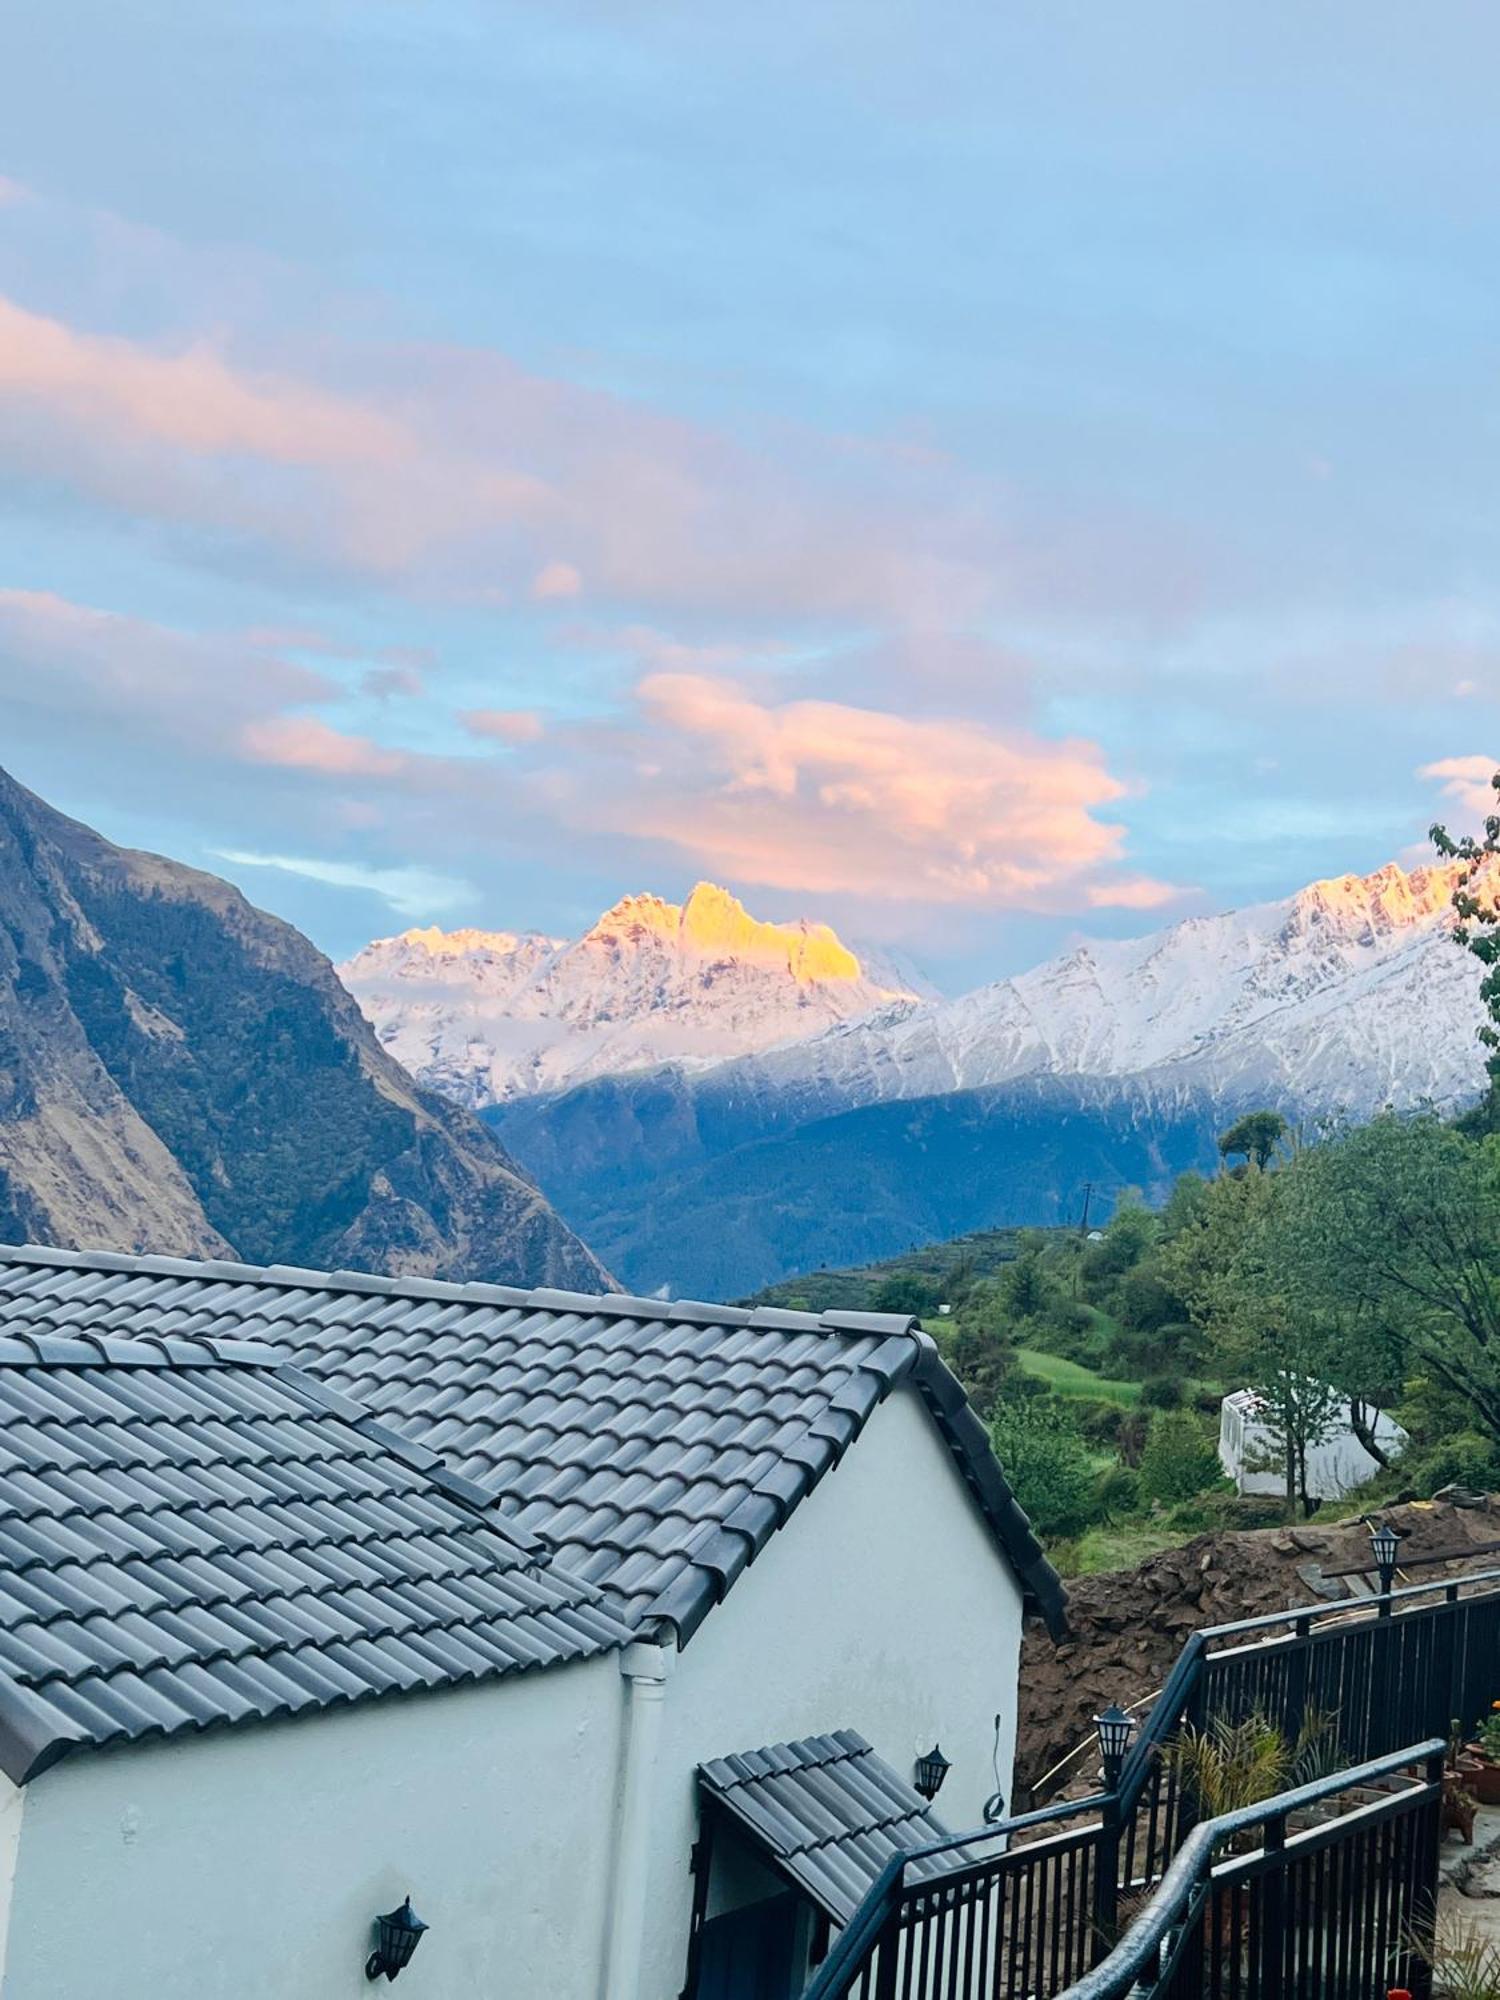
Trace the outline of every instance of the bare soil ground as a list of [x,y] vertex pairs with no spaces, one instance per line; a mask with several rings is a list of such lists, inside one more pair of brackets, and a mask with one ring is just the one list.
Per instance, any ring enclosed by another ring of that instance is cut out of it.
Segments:
[[[1368,1560],[1369,1532],[1359,1521],[1322,1527],[1315,1521],[1290,1527],[1205,1535],[1149,1558],[1135,1568],[1077,1578],[1068,1584],[1070,1638],[1056,1646],[1037,1620],[1028,1627],[1022,1651],[1015,1810],[1025,1807],[1029,1790],[1090,1735],[1092,1716],[1112,1701],[1133,1704],[1158,1691],[1193,1629],[1330,1600],[1316,1588],[1321,1574]],[[1438,1500],[1379,1510],[1403,1534],[1403,1559],[1469,1549],[1500,1538],[1500,1497],[1461,1507]],[[1500,1569],[1500,1550],[1487,1555],[1475,1551],[1454,1562],[1423,1564],[1397,1580],[1421,1584],[1486,1568]]]

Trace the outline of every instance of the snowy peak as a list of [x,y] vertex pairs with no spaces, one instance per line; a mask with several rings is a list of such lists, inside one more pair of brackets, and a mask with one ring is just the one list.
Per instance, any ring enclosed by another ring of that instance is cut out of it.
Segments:
[[1158,1092],[1203,1094],[1228,1102],[1270,1102],[1309,1116],[1368,1116],[1386,1104],[1456,1106],[1475,1097],[1483,1085],[1478,970],[1452,940],[1455,868],[1388,865],[1370,874],[1319,881],[1283,901],[1209,917],[1193,917],[1148,937],[1088,943],[1025,973],[952,1000],[862,1021],[737,1066],[736,1085],[851,1105],[985,1087],[1036,1076],[1141,1080]]
[[648,893],[624,897],[574,942],[532,933],[427,927],[371,943],[341,970],[386,1047],[430,1085],[478,1106],[538,1090],[558,1089],[593,1076],[670,1062],[701,1066],[802,1038],[881,1009],[909,1010],[927,995],[889,966],[864,962],[825,924],[804,920],[780,924],[755,918],[727,889],[701,881],[680,906]]
[[1348,875],[1315,882],[1291,898],[1287,933],[1309,933],[1321,927],[1351,941],[1367,944],[1396,937],[1402,932],[1452,924],[1451,898],[1460,871],[1457,864],[1419,867],[1409,872],[1392,862],[1366,876]]
[[732,893],[712,883],[700,881],[680,906],[649,894],[628,896],[603,915],[581,942],[631,950],[649,948],[654,942],[684,957],[729,961],[784,972],[801,985],[860,981],[865,975],[858,956],[845,946],[829,926],[804,919],[784,924],[754,919]]

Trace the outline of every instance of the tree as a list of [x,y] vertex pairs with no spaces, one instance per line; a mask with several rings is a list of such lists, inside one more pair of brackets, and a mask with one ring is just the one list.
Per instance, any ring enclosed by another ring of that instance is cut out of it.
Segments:
[[874,1294],[872,1309],[881,1312],[910,1315],[919,1318],[933,1314],[941,1300],[937,1285],[914,1273],[896,1273],[884,1280]]
[[997,1456],[1018,1499],[1040,1535],[1050,1538],[1071,1537],[1083,1532],[1093,1517],[1095,1479],[1085,1442],[1075,1417],[1055,1398],[1039,1397],[1003,1405],[992,1422],[991,1438]]
[[1290,1127],[1282,1115],[1272,1110],[1258,1110],[1245,1115],[1218,1137],[1217,1146],[1222,1159],[1244,1157],[1262,1171],[1269,1169],[1279,1147],[1290,1138]]
[[1275,1177],[1288,1202],[1284,1242],[1299,1283],[1310,1296],[1344,1303],[1343,1361],[1334,1363],[1352,1384],[1366,1370],[1387,1381],[1423,1370],[1463,1402],[1487,1435],[1500,1440],[1500,1137],[1472,1139],[1427,1115],[1411,1118],[1389,1115],[1310,1150],[1292,1174]]
[[[1493,1094],[1500,1093],[1500,869],[1495,865],[1500,853],[1500,810],[1485,819],[1483,835],[1453,838],[1442,824],[1433,824],[1429,834],[1440,855],[1459,864],[1452,900],[1458,920],[1454,933],[1455,941],[1474,955],[1486,969],[1479,992],[1491,1019],[1478,1030],[1480,1041],[1488,1052],[1487,1067]],[[1500,770],[1490,780],[1500,805]]]
[[1213,1182],[1195,1217],[1162,1251],[1162,1273],[1209,1335],[1218,1366],[1258,1394],[1283,1469],[1288,1510],[1299,1502],[1310,1513],[1306,1468],[1310,1451],[1333,1434],[1344,1399],[1329,1380],[1330,1350],[1326,1326],[1315,1316],[1296,1308],[1275,1255],[1272,1229],[1286,1176],[1257,1172]]
[[1222,1475],[1217,1453],[1200,1419],[1190,1409],[1159,1409],[1153,1414],[1140,1465],[1140,1488],[1144,1497],[1170,1505],[1201,1493]]

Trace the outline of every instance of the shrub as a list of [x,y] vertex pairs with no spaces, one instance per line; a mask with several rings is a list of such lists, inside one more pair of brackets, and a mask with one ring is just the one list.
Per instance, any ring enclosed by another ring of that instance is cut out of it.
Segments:
[[1142,1384],[1141,1401],[1150,1409],[1171,1410],[1180,1407],[1184,1399],[1184,1383],[1180,1377],[1165,1374],[1151,1376]]
[[1191,1410],[1159,1410],[1152,1416],[1139,1471],[1143,1497],[1169,1505],[1188,1499],[1210,1487],[1221,1475],[1217,1452],[1205,1426]]
[[1421,1451],[1404,1455],[1401,1461],[1402,1479],[1427,1496],[1449,1484],[1458,1484],[1479,1491],[1490,1491],[1500,1488],[1500,1449],[1494,1441],[1472,1431],[1462,1431]]
[[990,1431],[994,1448],[1019,1501],[1040,1535],[1051,1538],[1075,1536],[1091,1524],[1095,1511],[1094,1474],[1080,1428],[1071,1412],[1054,1397],[1033,1397],[1024,1401],[1007,1401],[996,1414]]
[[1125,1465],[1117,1463],[1103,1471],[1096,1480],[1094,1495],[1094,1508],[1100,1518],[1115,1522],[1136,1513],[1140,1505],[1139,1479],[1137,1473]]
[[941,1299],[940,1287],[915,1273],[896,1273],[884,1280],[873,1295],[872,1310],[885,1313],[907,1314],[919,1318],[934,1314]]

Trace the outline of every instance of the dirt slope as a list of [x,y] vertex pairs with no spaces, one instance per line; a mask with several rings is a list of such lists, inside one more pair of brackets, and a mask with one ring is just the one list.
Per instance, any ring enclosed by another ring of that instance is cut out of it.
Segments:
[[[1315,1586],[1317,1575],[1367,1559],[1369,1531],[1357,1521],[1321,1528],[1315,1522],[1297,1527],[1207,1535],[1152,1557],[1136,1568],[1076,1579],[1068,1584],[1071,1639],[1056,1647],[1038,1621],[1030,1624],[1023,1644],[1017,1762],[1017,1801],[1090,1732],[1092,1716],[1112,1700],[1130,1704],[1159,1690],[1191,1630],[1305,1604],[1327,1603]],[[1408,1558],[1500,1540],[1500,1499],[1493,1495],[1478,1506],[1459,1507],[1436,1500],[1381,1511],[1405,1536],[1403,1555]],[[1500,1550],[1453,1564],[1422,1565],[1404,1580],[1415,1583],[1486,1567],[1500,1568]]]

